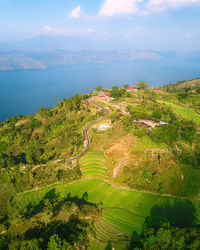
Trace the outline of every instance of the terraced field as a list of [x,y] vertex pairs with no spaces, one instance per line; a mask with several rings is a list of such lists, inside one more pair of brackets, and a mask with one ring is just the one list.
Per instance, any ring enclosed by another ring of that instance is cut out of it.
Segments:
[[172,108],[178,112],[181,116],[185,118],[193,121],[198,125],[200,125],[200,115],[198,114],[194,111],[180,106],[172,103],[170,102],[159,100],[156,101],[163,104],[164,104]]
[[105,158],[103,153],[99,152],[89,152],[83,156],[79,161],[79,164],[82,174],[83,177],[96,177],[102,179],[106,179],[107,174],[106,176],[107,167]]
[[102,219],[100,220],[95,222],[94,228],[95,226],[96,239],[97,239],[102,242],[108,242],[109,240],[114,243],[125,242],[130,242],[131,238],[132,237],[128,234],[127,234],[120,230],[116,227],[106,221]]
[[136,231],[141,232],[141,225],[144,223],[145,217],[138,215],[127,210],[116,207],[105,207],[103,210],[103,216],[104,220],[108,221],[114,225],[115,227],[119,228],[124,232],[125,232],[129,235],[130,235],[134,228]]
[[[122,189],[118,189],[106,182],[96,178],[92,179],[87,179],[78,181],[72,184],[63,185],[59,184],[49,187],[16,196],[13,201],[15,206],[20,210],[26,208],[28,204],[32,204],[37,205],[43,199],[48,197],[49,199],[61,196],[63,197],[69,195],[72,197],[77,196],[80,198],[84,198],[86,193],[88,201],[98,205],[103,204],[103,220],[108,222],[114,227],[121,231],[126,235],[131,235],[133,231],[141,232],[146,217],[152,215],[152,207],[158,206],[161,208],[158,212],[168,208],[172,211],[173,207],[179,212],[176,216],[179,216],[180,209],[187,212],[188,203],[185,209],[183,206],[186,201],[177,199],[170,197],[164,197],[157,195],[150,194],[142,192],[132,191]],[[188,206],[194,206],[197,212],[200,210],[198,204],[192,203]],[[156,211],[153,216],[159,216]],[[197,220],[200,221],[199,214]]]

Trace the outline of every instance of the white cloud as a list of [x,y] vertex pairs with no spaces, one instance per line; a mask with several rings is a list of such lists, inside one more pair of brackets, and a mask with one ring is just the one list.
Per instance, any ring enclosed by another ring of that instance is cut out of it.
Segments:
[[49,34],[54,35],[65,34],[66,30],[62,28],[53,28],[49,26],[45,26],[41,28],[40,29],[40,33]]
[[57,35],[71,36],[78,35],[86,35],[94,32],[94,30],[92,28],[88,27],[89,28],[75,29],[70,29],[58,28],[54,28],[49,26],[45,26],[39,29],[39,32],[36,33],[39,34]]
[[73,9],[69,15],[70,18],[75,18],[76,19],[80,18],[81,14],[83,13],[80,6],[78,6],[74,9]]
[[48,32],[47,33],[51,31],[51,27],[49,26],[45,26],[39,29],[44,32]]
[[99,15],[102,16],[107,16],[111,17],[117,14],[126,13],[131,13],[138,12],[137,2],[141,2],[144,0],[105,0],[105,1],[102,8],[99,12]]
[[200,0],[151,0],[146,4],[147,9],[151,9],[150,10],[159,12],[164,11],[167,9],[177,8],[191,6],[196,4],[200,4]]

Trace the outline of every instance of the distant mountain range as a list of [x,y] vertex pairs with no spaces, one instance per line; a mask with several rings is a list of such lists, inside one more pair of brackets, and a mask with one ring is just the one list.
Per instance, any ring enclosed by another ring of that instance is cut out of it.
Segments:
[[144,51],[136,52],[127,52],[105,51],[96,51],[88,50],[76,51],[55,50],[51,51],[31,52],[17,51],[11,51],[6,54],[0,52],[0,70],[26,69],[37,68],[45,68],[50,66],[59,65],[63,65],[86,64],[103,64],[108,63],[114,61],[141,60],[147,60],[151,59],[152,60],[160,58],[158,54],[151,52],[142,52]]
[[95,40],[87,38],[55,36],[41,36],[22,41],[6,43],[0,43],[0,70],[26,69],[37,68],[44,68],[55,65],[62,65],[108,63],[113,61],[142,60],[156,60],[166,58],[170,59],[178,58],[181,60],[186,60],[192,63],[200,63],[200,52],[196,51],[184,53],[148,51],[124,50],[124,48],[130,48],[130,43],[128,47],[126,43],[117,41]]

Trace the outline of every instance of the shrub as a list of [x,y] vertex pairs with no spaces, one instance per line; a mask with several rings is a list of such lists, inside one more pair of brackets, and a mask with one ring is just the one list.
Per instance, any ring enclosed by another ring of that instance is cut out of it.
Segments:
[[28,128],[31,128],[32,129],[41,127],[42,124],[41,121],[40,121],[36,119],[32,119],[30,124],[29,124]]
[[143,106],[137,106],[133,108],[132,107],[131,114],[131,118],[134,119],[142,119],[148,117],[147,109]]
[[178,129],[177,125],[173,124],[169,124],[168,126],[167,124],[165,125],[158,126],[151,130],[150,135],[151,139],[156,142],[165,143],[169,144],[170,145],[177,140],[179,135],[178,133]]
[[143,128],[141,129],[135,129],[134,131],[134,135],[138,137],[139,138],[141,138],[146,135],[148,130],[146,129],[148,128]]
[[158,109],[154,111],[153,112],[151,116],[153,118],[159,120],[161,120],[162,116],[162,111],[159,109]]

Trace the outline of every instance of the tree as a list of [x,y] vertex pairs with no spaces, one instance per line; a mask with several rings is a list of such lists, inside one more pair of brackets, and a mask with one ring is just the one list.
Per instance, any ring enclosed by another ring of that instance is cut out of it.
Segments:
[[63,106],[63,103],[61,99],[59,97],[58,102],[58,106],[61,107]]
[[149,97],[151,101],[156,102],[156,93],[154,91],[150,91],[149,93]]
[[137,83],[136,84],[137,89],[141,89],[144,90],[148,88],[149,84],[143,81],[141,81]]
[[118,120],[120,119],[120,114],[116,112],[112,112],[114,113],[110,113],[112,114],[110,115],[112,123],[113,123]]
[[44,207],[42,213],[40,217],[40,221],[45,224],[46,228],[47,226],[47,224],[51,221],[52,213],[52,205],[49,199],[45,199],[44,203]]
[[55,234],[51,236],[49,242],[48,241],[48,246],[47,250],[57,250],[61,249],[62,245],[62,240],[57,236],[59,235]]
[[102,89],[102,85],[99,85],[93,89],[97,90],[95,91],[101,91]]
[[157,110],[154,110],[151,116],[153,118],[159,120],[161,120],[162,116],[162,111],[159,109],[155,109]]
[[123,86],[125,89],[129,87],[130,85],[128,84],[124,84]]
[[136,106],[132,108],[130,112],[131,116],[131,119],[142,119],[148,117],[148,113],[146,108],[142,106]]
[[129,131],[131,129],[132,125],[131,117],[128,115],[124,115],[122,119],[123,126],[126,131]]
[[126,89],[120,89],[119,87],[115,86],[111,88],[113,89],[110,91],[110,95],[111,93],[112,97],[117,98],[121,97],[126,91],[124,90]]

